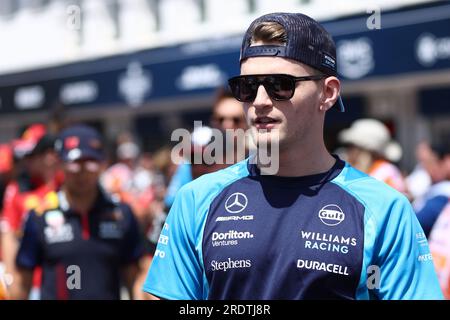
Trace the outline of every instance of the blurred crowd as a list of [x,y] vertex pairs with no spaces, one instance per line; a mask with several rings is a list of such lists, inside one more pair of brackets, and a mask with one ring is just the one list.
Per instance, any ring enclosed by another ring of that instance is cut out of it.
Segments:
[[[217,163],[193,162],[196,153],[202,154],[204,149],[213,139],[213,130],[246,129],[246,123],[241,104],[225,89],[218,89],[209,126],[194,128],[190,138],[190,154],[172,155],[173,145],[168,144],[153,153],[143,152],[138,140],[129,132],[120,133],[115,142],[114,159],[106,159],[105,140],[96,129],[83,124],[62,125],[55,127],[40,123],[30,125],[13,141],[0,145],[0,298],[17,299],[145,299],[141,289],[158,242],[160,232],[177,190],[190,181],[204,174],[221,169],[232,163]],[[65,287],[71,274],[60,270],[61,265],[70,265],[81,266],[81,283],[88,283],[80,290],[60,290],[61,282]],[[132,220],[113,224],[103,218],[105,211],[111,211],[114,217],[118,216],[127,221],[127,211],[132,212]],[[104,252],[106,246],[115,253],[114,259],[127,261],[111,261],[112,252]],[[233,162],[244,160],[246,153],[239,158],[234,158]],[[95,274],[97,278],[86,277],[82,274]],[[109,277],[102,274],[121,274]],[[90,289],[90,281],[97,287]],[[137,239],[126,234],[138,235]]]
[[[145,299],[141,287],[159,241],[164,241],[159,235],[176,193],[183,185],[204,174],[224,168],[231,163],[194,163],[190,161],[196,152],[201,153],[212,140],[212,129],[248,129],[241,105],[224,89],[218,91],[209,126],[194,129],[191,136],[191,154],[178,154],[180,162],[173,163],[172,147],[168,145],[153,153],[143,152],[137,139],[127,131],[117,137],[114,161],[105,158],[103,139],[95,129],[80,124],[63,127],[58,130],[42,124],[32,124],[16,139],[0,146],[0,200],[1,216],[0,297],[14,299],[63,299],[80,298],[109,299],[122,298]],[[438,142],[421,142],[416,149],[416,166],[411,173],[402,172],[397,165],[402,156],[402,148],[392,137],[390,130],[383,122],[373,119],[359,119],[338,135],[341,147],[334,152],[358,169],[398,190],[411,201],[424,231],[423,237],[428,238],[444,293],[449,299],[450,249],[450,139],[443,139]],[[95,273],[94,277],[83,277],[95,283],[93,287],[86,285],[76,294],[59,290],[61,276],[65,286],[71,273],[58,273],[59,265],[67,265],[69,260],[75,265],[83,265],[81,272]],[[244,155],[233,158],[236,163],[249,155],[247,149]]]

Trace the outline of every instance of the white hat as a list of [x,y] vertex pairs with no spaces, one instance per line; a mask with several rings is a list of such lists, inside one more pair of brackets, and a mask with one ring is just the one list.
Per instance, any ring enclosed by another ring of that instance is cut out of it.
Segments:
[[210,143],[212,139],[213,135],[213,132],[211,128],[207,126],[198,126],[200,127],[195,127],[191,135],[191,141],[194,146],[203,147]]
[[366,119],[360,119],[355,121],[351,126],[351,127],[340,132],[339,137],[339,141],[342,143],[352,144],[361,148],[378,153],[383,156],[388,160],[395,162],[399,161],[402,155],[402,149],[400,145],[392,139],[388,129],[383,123],[377,120],[368,118]]

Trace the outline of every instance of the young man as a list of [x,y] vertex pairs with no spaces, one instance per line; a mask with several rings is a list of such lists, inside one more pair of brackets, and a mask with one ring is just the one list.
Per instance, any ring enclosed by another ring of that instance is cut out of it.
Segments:
[[99,178],[104,159],[100,135],[93,129],[86,126],[73,126],[63,131],[56,143],[62,160],[65,177],[64,183],[59,191],[46,194],[44,202],[30,213],[26,222],[22,239],[16,261],[19,276],[13,284],[11,292],[12,297],[18,299],[26,299],[31,285],[32,270],[37,266],[42,266],[43,274],[42,278],[41,299],[119,299],[122,282],[131,291],[138,269],[137,263],[142,253],[138,225],[129,206],[115,201],[99,187]]
[[329,154],[322,139],[325,113],[339,100],[340,83],[337,78],[335,47],[330,35],[316,21],[302,14],[277,13],[263,16],[253,22],[244,37],[241,52],[241,76],[230,79],[229,84],[236,98],[244,103],[244,109],[258,147],[279,137],[279,154],[271,154],[279,157],[279,169],[276,175],[265,175],[264,167],[247,160],[219,172],[204,176],[183,187],[179,192],[162,231],[157,251],[144,288],[147,293],[166,299],[442,299],[426,240],[409,203],[403,195]]

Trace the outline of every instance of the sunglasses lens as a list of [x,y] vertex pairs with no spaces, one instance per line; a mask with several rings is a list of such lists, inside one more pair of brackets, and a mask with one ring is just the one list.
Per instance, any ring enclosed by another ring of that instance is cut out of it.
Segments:
[[99,171],[100,169],[100,164],[96,161],[90,160],[86,160],[88,161],[72,162],[65,163],[65,167],[68,172],[73,173],[80,173],[83,169],[83,168],[88,172],[95,173]]
[[94,173],[99,171],[100,169],[100,164],[96,161],[86,161],[85,164],[85,169],[90,172]]
[[241,76],[242,77],[237,77],[229,80],[230,88],[233,94],[236,99],[242,102],[250,102],[255,99],[258,85],[253,77],[249,77]]
[[77,173],[81,171],[81,167],[80,163],[74,162],[67,162],[69,163],[65,163],[65,167],[68,172],[73,173]]
[[287,76],[279,75],[270,75],[268,76],[241,76],[230,79],[229,84],[232,92],[236,99],[242,102],[252,102],[256,97],[259,86],[262,84],[271,98],[278,101],[288,100],[292,97],[295,90],[295,81]]
[[290,99],[293,95],[295,88],[295,83],[291,78],[280,75],[274,76],[269,76],[264,79],[264,85],[270,97],[275,100],[286,100]]

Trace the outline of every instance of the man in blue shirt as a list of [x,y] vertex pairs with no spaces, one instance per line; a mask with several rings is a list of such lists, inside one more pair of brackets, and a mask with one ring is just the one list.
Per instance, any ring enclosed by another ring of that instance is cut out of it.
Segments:
[[267,168],[251,158],[219,172],[206,175],[186,185],[179,191],[160,236],[158,247],[143,290],[154,296],[167,299],[438,299],[442,296],[423,232],[407,199],[395,190],[357,170],[328,152],[323,141],[324,114],[337,102],[342,112],[344,108],[339,97],[340,83],[337,77],[335,45],[329,33],[313,19],[301,14],[277,13],[262,16],[251,24],[244,37],[241,50],[241,76],[230,78],[229,83],[235,97],[242,102],[256,145],[270,145],[278,139],[279,153],[270,155],[278,158],[279,167],[276,174],[267,175]]
[[143,252],[137,222],[129,206],[114,200],[100,188],[98,182],[104,158],[100,136],[93,128],[79,125],[68,128],[62,132],[56,143],[62,159],[65,178],[64,183],[58,192],[50,192],[44,198],[42,205],[30,212],[24,228],[24,233],[16,260],[19,271],[19,276],[12,291],[13,298],[26,299],[30,290],[32,270],[37,266],[42,266],[42,279],[41,298],[62,300],[71,299],[119,299],[122,284],[126,286],[130,293],[138,271],[138,261]]

